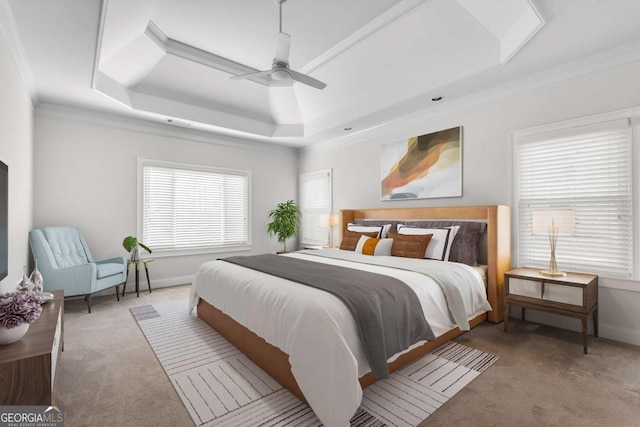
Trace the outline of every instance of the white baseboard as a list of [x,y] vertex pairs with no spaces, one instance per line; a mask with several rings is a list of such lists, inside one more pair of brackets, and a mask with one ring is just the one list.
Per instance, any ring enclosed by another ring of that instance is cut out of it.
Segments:
[[[188,284],[189,285],[193,282],[195,275],[190,275],[184,276],[155,280],[154,278],[151,283],[152,287],[152,291],[156,289]],[[129,279],[126,286],[126,294],[135,292],[135,279],[134,275],[130,275]],[[139,280],[139,288],[140,292],[148,292],[148,286],[146,278],[141,273]],[[91,295],[94,296],[104,296],[113,295],[114,291],[112,288],[109,288]],[[84,298],[84,296],[80,296],[77,298]],[[120,292],[122,292],[122,288],[120,288]]]
[[[152,279],[151,285],[153,290],[157,288],[161,288],[174,286],[188,284],[190,285],[193,281],[195,276],[193,275],[187,275],[189,276],[184,276],[162,279]],[[126,288],[127,293],[130,292],[135,292],[135,278],[131,275],[130,276]],[[141,273],[139,280],[139,286],[140,290],[147,290],[148,286],[146,278]]]
[[[579,319],[533,310],[527,310],[526,315],[526,320],[577,332],[582,331],[581,321]],[[633,345],[640,346],[640,330],[622,327],[615,325],[603,323],[600,318],[599,325],[599,337],[613,340]],[[512,317],[520,318],[520,308],[514,307],[511,312]],[[592,318],[590,315],[588,325],[588,332],[591,336],[593,332]]]
[[622,342],[638,346],[640,346],[640,331],[628,328],[626,328],[609,324],[604,324],[600,323],[599,328],[599,335],[600,337]]

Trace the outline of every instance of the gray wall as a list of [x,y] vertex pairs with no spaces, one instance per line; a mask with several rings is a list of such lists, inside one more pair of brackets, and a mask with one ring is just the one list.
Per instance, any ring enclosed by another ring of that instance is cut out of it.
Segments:
[[[80,227],[96,260],[127,255],[121,244],[126,235],[141,236],[141,231],[137,230],[137,206],[138,194],[137,167],[138,157],[231,168],[252,170],[251,206],[252,226],[252,252],[233,252],[239,254],[275,252],[281,248],[275,239],[267,236],[268,212],[280,202],[297,198],[297,157],[294,152],[255,150],[231,147],[119,129],[74,121],[35,116],[35,207],[34,228],[56,225],[74,225]],[[230,254],[225,253],[164,257],[154,252],[155,261],[149,266],[153,286],[162,286],[189,283],[202,262]]]
[[2,37],[0,38],[0,159],[9,166],[9,221],[8,240],[9,244],[8,265],[8,276],[0,282],[0,293],[14,290],[16,283],[20,280],[24,265],[28,266],[29,254],[27,235],[33,224],[33,113],[30,98],[16,69]]
[[[640,105],[640,86],[638,80],[640,64],[623,68],[599,73],[512,97],[483,107],[420,124],[404,130],[376,136],[365,141],[327,150],[310,149],[300,155],[300,173],[333,168],[333,210],[355,208],[501,204],[513,206],[512,181],[512,143],[510,133],[516,130],[633,107]],[[380,180],[379,165],[380,145],[455,126],[463,126],[463,197],[409,201],[380,201]],[[600,284],[600,330],[601,336],[640,345],[640,282],[602,280]],[[578,320],[533,312],[528,316],[532,319],[576,330],[580,327]],[[511,225],[515,235],[515,218]]]

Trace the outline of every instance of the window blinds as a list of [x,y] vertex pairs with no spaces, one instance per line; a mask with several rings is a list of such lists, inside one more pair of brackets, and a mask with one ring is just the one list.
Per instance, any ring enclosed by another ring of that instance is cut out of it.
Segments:
[[630,279],[634,277],[631,129],[629,119],[619,119],[597,124],[516,138],[516,199],[518,206],[518,247],[519,265],[547,267],[550,256],[548,235],[532,235],[532,212],[537,209],[571,208],[575,209],[575,236],[559,235],[556,255],[559,268],[563,270],[591,272],[608,277]]
[[155,250],[190,249],[201,249],[249,244],[249,179],[250,175],[249,171],[207,170],[193,170],[187,168],[161,165],[145,164],[143,168],[143,243]]
[[301,223],[301,243],[304,245],[327,245],[329,229],[327,224],[321,224],[320,215],[330,213],[332,208],[331,204],[332,174],[330,169],[322,171],[304,174],[300,175]]

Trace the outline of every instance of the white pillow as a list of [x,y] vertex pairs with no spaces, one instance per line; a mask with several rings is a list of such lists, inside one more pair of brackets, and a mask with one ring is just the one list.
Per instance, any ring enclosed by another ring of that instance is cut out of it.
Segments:
[[[387,238],[388,233],[390,230],[392,226],[392,224],[384,224],[383,226],[382,224],[382,229],[379,236],[377,237],[383,238]],[[371,226],[366,225],[367,221],[378,221],[376,220],[364,220],[362,226],[369,227]],[[350,225],[352,225],[351,222]]]
[[[377,237],[379,238],[382,237],[381,234],[383,230],[383,226],[365,226],[357,225],[352,223],[348,223],[347,228],[348,231],[361,232],[376,232],[378,233]],[[385,236],[386,238],[386,234],[385,232]]]
[[389,238],[381,239],[369,237],[363,235],[359,240],[354,252],[366,255],[381,256],[391,256],[391,250],[393,243],[393,239]]
[[420,235],[431,234],[433,235],[426,249],[425,258],[446,261],[448,261],[453,240],[459,229],[459,226],[455,226],[436,228],[416,228],[408,227],[403,224],[398,224],[397,229],[399,234],[410,235]]

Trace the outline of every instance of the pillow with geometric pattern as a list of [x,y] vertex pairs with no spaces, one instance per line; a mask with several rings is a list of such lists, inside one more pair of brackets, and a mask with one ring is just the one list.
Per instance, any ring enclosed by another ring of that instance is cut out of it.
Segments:
[[388,233],[388,237],[393,239],[391,251],[392,256],[423,259],[428,245],[433,235],[432,234],[414,235],[404,235],[396,233]]
[[340,250],[346,250],[355,251],[356,247],[361,236],[377,237],[380,231],[368,232],[358,232],[345,230],[343,235],[343,239],[340,245]]

